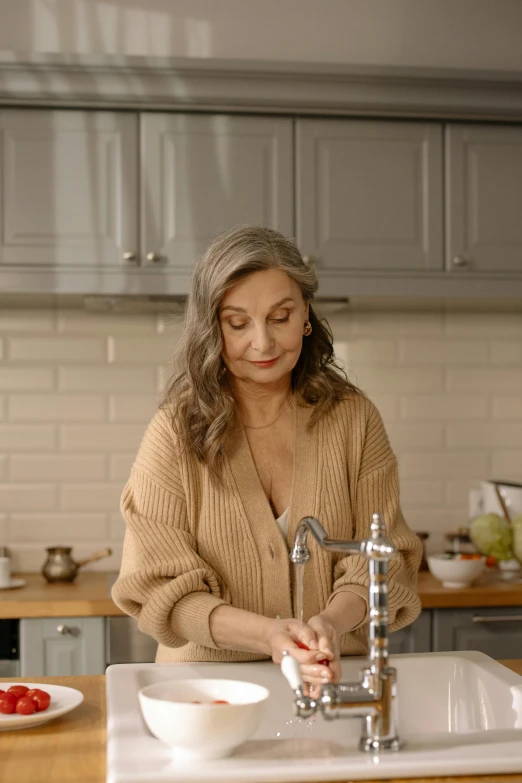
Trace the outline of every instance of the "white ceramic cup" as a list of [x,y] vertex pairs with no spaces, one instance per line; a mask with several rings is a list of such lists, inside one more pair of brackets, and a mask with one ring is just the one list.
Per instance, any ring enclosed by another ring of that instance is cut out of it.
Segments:
[[9,586],[11,581],[10,558],[6,557],[0,557],[0,588]]

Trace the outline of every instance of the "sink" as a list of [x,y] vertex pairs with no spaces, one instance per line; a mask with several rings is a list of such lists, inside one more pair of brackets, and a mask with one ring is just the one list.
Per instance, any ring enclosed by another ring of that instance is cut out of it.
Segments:
[[[278,667],[269,662],[228,664],[130,664],[110,666],[107,670],[108,744],[107,755],[108,783],[223,781],[256,782],[335,780],[522,772],[522,678],[480,652],[461,652],[392,656],[391,662],[398,672],[399,737],[404,745],[399,752],[375,756],[357,751],[361,719],[343,719],[327,722],[320,715],[308,721],[294,719],[292,708],[292,694]],[[254,737],[236,750],[233,756],[218,760],[186,764],[173,761],[169,748],[149,734],[139,711],[137,692],[141,687],[159,681],[194,677],[239,679],[252,681],[268,687],[271,693],[263,722]],[[356,681],[366,658],[347,658],[342,661],[343,681]]]

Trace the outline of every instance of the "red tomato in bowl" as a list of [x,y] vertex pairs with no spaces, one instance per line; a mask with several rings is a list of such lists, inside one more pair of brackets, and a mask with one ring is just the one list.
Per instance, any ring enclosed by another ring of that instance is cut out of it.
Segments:
[[32,700],[26,696],[21,696],[18,700],[16,704],[16,713],[23,715],[31,715],[36,711],[35,706]]
[[213,704],[223,704],[228,705],[229,703],[228,701],[224,700],[214,700],[210,703]]
[[28,691],[26,695],[33,703],[35,707],[36,712],[41,712],[46,710],[49,706],[51,699],[50,695],[45,691],[41,689],[37,688]]

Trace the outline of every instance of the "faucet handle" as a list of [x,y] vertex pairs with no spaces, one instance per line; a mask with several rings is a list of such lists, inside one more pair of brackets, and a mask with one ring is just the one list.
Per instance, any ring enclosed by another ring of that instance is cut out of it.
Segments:
[[298,661],[285,650],[283,653],[283,658],[281,664],[281,670],[288,682],[291,688],[295,691],[303,687],[303,683],[300,665]]

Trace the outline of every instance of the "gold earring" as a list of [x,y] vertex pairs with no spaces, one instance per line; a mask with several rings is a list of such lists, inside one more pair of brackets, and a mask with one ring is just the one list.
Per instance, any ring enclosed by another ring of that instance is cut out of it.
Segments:
[[309,320],[306,320],[304,324],[304,330],[303,332],[304,336],[309,336],[312,332],[312,326]]

